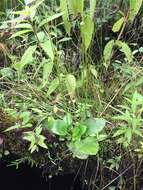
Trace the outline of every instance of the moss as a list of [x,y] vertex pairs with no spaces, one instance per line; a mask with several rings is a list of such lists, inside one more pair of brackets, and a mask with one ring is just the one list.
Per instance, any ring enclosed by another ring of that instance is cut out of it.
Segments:
[[0,133],[6,129],[7,128],[13,125],[15,121],[0,109]]

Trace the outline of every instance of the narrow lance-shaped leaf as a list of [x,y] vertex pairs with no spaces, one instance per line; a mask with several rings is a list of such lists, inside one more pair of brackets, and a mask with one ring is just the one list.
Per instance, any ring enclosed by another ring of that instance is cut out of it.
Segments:
[[103,55],[104,57],[104,64],[106,68],[109,66],[111,57],[112,55],[112,51],[115,43],[114,40],[110,40],[106,45],[104,49]]
[[68,6],[67,0],[60,0],[60,8],[62,13],[63,11],[63,17],[62,15],[63,19],[63,20],[65,27],[65,29],[68,34],[70,34],[71,29],[71,25],[69,21],[69,17]]
[[31,24],[25,23],[22,23],[15,25],[14,28],[19,28],[20,29],[25,28],[23,29],[28,29],[32,30],[32,28]]
[[31,30],[27,29],[29,30],[22,30],[15,33],[10,37],[10,39],[18,37],[22,37],[24,33],[25,34],[33,31]]
[[90,0],[90,15],[92,19],[94,17],[94,13],[96,8],[96,0]]
[[64,15],[63,14],[62,12],[60,13],[58,13],[51,16],[49,16],[41,21],[38,27],[39,27],[39,28],[48,23]]

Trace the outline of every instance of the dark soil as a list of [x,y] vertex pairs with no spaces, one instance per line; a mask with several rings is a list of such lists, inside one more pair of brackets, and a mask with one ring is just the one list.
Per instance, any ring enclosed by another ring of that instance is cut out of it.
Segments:
[[7,163],[1,161],[0,166],[0,189],[9,190],[27,190],[31,189],[38,190],[78,190],[82,189],[81,186],[80,182],[77,178],[75,181],[75,175],[71,174],[60,176],[55,176],[51,178],[44,176],[43,178],[42,173],[43,172],[39,169],[35,167],[32,167],[32,169],[29,165],[25,164],[21,164],[19,168],[18,169],[14,168],[16,167],[10,166],[8,168]]

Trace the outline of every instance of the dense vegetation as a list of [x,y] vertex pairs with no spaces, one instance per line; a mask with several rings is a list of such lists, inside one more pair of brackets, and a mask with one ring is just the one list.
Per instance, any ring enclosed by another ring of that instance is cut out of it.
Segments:
[[102,190],[127,189],[139,190],[141,187],[143,148],[143,92],[142,88],[143,82],[143,19],[142,0],[77,0],[44,0],[6,1],[4,0],[0,2],[1,7],[0,44],[0,133],[1,157],[9,152],[18,156],[18,160],[14,161],[10,164],[18,166],[22,162],[27,161],[32,164],[42,167],[51,175],[67,172],[75,172],[81,176],[82,180],[88,184],[89,188]]

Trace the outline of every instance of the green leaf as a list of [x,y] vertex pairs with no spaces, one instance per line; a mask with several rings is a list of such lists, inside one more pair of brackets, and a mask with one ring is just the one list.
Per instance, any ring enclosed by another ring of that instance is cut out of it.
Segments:
[[51,40],[48,40],[42,43],[40,43],[40,45],[45,52],[51,59],[53,62],[54,58],[54,54],[53,45]]
[[4,67],[6,68],[0,69],[0,73],[2,76],[3,77],[10,78],[8,79],[13,79],[14,75],[14,74],[13,70],[9,67]]
[[98,77],[98,73],[96,69],[95,69],[93,65],[90,65],[89,68],[92,75],[97,79]]
[[29,149],[31,153],[31,155],[34,151],[38,151],[38,146],[35,144],[33,147],[32,144],[29,148]]
[[85,123],[85,124],[87,127],[87,134],[90,136],[95,136],[96,135],[103,130],[106,125],[106,120],[105,120],[101,118],[97,118],[93,119],[92,118],[88,119]]
[[44,61],[45,63],[43,67],[43,76],[42,87],[43,89],[48,82],[49,84],[49,77],[52,71],[53,67],[53,62],[51,61],[45,62],[45,59]]
[[46,18],[40,22],[39,27],[38,25],[39,28],[48,23],[64,15],[63,14],[62,12],[60,13],[59,13],[52,15],[46,17],[48,18]]
[[135,91],[132,98],[131,105],[132,111],[134,114],[138,111],[136,110],[140,108],[136,107],[139,105],[143,105],[143,96],[136,91]]
[[70,1],[72,0],[68,0],[68,3],[70,14],[77,15],[78,15],[79,12],[83,17],[84,2],[84,0],[77,0],[79,1],[75,0]]
[[67,135],[68,131],[67,132],[67,127],[66,123],[62,120],[58,119],[59,120],[55,120],[55,121],[51,127],[50,126],[50,130],[55,134],[58,135],[63,136]]
[[37,136],[41,134],[42,130],[42,128],[43,127],[39,126],[35,128],[35,132]]
[[6,132],[13,130],[18,129],[21,127],[20,124],[16,124],[16,125],[10,127],[3,131]]
[[70,74],[67,74],[65,80],[66,85],[68,92],[69,96],[70,94],[71,99],[75,96],[76,84],[76,77],[75,79],[74,75]]
[[31,142],[31,147],[33,143],[33,146],[36,142],[34,134],[34,132],[30,131],[28,132],[24,132],[24,136],[23,139],[28,141]]
[[[37,33],[37,37],[40,43],[42,43],[48,40],[47,36],[46,36],[45,32],[41,31]],[[36,38],[36,40],[37,40],[37,39]]]
[[16,25],[15,24],[14,28],[21,29],[31,29],[32,31],[32,27],[31,24],[25,23],[21,23]]
[[143,1],[143,0],[130,0],[130,10],[129,19],[132,21],[138,13],[142,5]]
[[130,117],[130,113],[127,109],[126,112],[121,115],[119,115],[112,117],[114,120],[123,121],[130,122],[132,119],[131,115]]
[[113,137],[116,137],[121,135],[125,133],[125,130],[123,129],[118,129],[113,135]]
[[131,129],[130,127],[126,129],[125,138],[126,136],[128,144],[130,144],[132,139],[132,127]]
[[51,82],[51,83],[47,92],[47,96],[51,95],[57,88],[59,85],[59,79],[57,78],[55,79]]
[[48,149],[48,148],[44,141],[42,140],[41,139],[38,143],[38,145],[42,147],[43,148]]
[[10,38],[10,39],[18,37],[22,37],[23,35],[24,34],[32,32],[32,30],[22,30],[20,31],[19,31],[13,34]]
[[104,49],[103,55],[104,59],[104,64],[107,69],[110,63],[110,58],[111,60],[113,48],[115,44],[115,41],[114,40],[110,40],[106,45]]
[[94,137],[88,137],[84,139],[83,140],[74,142],[75,143],[70,143],[69,145],[69,149],[72,151],[74,155],[78,157],[78,155],[96,155],[98,153],[99,149],[99,145],[97,141]]
[[135,88],[142,85],[143,83],[143,76],[140,77],[135,80],[137,81],[133,81],[126,85],[125,90],[124,88],[123,94],[131,88]]
[[63,17],[62,15],[63,19],[63,20],[65,27],[65,29],[68,34],[70,34],[71,29],[71,25],[69,21],[69,17],[68,6],[67,0],[60,0],[60,8],[62,13],[63,11]]
[[68,127],[68,128],[72,126],[72,118],[70,113],[66,113],[68,114],[63,118],[63,120],[66,124]]
[[89,47],[92,41],[92,39],[94,31],[94,23],[91,17],[89,16],[91,15],[85,15],[84,19],[80,26],[80,29],[82,41],[82,46],[84,50],[84,51],[88,51],[87,50]]
[[20,64],[19,62],[19,67],[17,67],[17,70],[19,70],[19,72],[23,72],[21,71],[25,68],[24,67],[30,64],[34,61],[34,59],[33,55],[36,49],[36,46],[29,46],[27,50],[25,52],[21,59]]
[[135,86],[137,87],[143,84],[143,76],[141,77],[137,80],[136,79]]
[[122,49],[121,49],[123,53],[124,53],[127,58],[127,59],[130,64],[133,60],[133,55],[131,50],[129,46],[124,42],[122,44]]
[[96,0],[90,0],[90,15],[93,20],[95,10],[96,8]]
[[115,22],[113,26],[112,31],[116,33],[117,32],[119,32],[124,22],[124,17],[121,18],[117,21]]
[[24,124],[28,123],[29,122],[31,113],[29,111],[25,111],[20,114],[20,118],[22,119]]
[[78,126],[74,127],[72,130],[72,141],[74,142],[75,141],[79,141],[81,139],[82,135],[84,135],[87,129],[88,128],[84,125],[78,124]]

